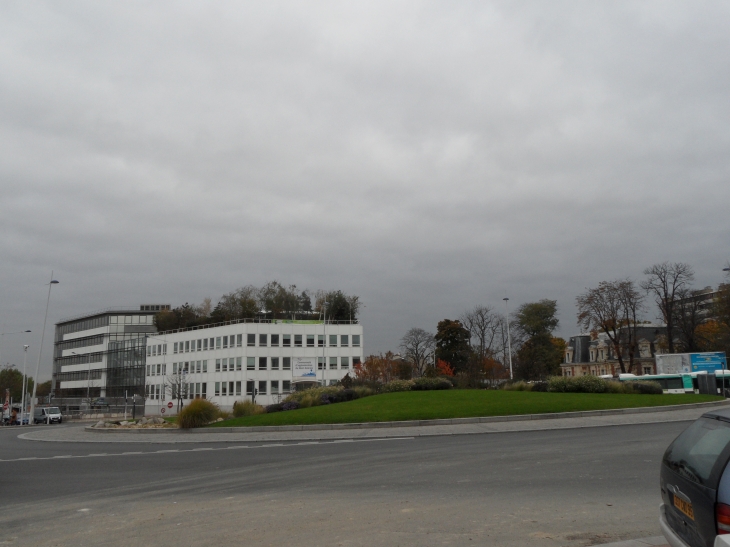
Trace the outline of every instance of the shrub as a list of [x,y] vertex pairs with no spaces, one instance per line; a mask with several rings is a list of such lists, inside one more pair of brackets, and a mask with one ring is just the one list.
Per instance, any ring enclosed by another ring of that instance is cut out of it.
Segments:
[[515,382],[508,382],[503,385],[502,389],[509,391],[532,391],[533,385],[523,381],[519,381]]
[[265,413],[266,409],[260,405],[253,403],[247,399],[243,401],[236,401],[233,406],[233,414],[236,418],[240,417],[255,415]]
[[279,403],[275,404],[267,405],[265,408],[266,413],[271,413],[283,411],[283,404]]
[[451,382],[443,378],[422,377],[415,380],[411,390],[440,390],[451,389],[452,385]]
[[394,392],[410,391],[415,383],[411,380],[394,380],[384,385],[383,384],[381,391],[385,393]]
[[546,382],[536,382],[532,384],[532,388],[531,391],[536,392],[547,392],[548,390],[548,383]]
[[281,404],[282,410],[283,411],[295,410],[299,408],[301,408],[300,407],[299,403],[295,401],[290,401],[292,402],[285,402]]
[[217,405],[206,399],[195,399],[182,409],[178,416],[177,422],[180,428],[186,429],[202,427],[214,421],[219,416],[219,409]]
[[588,375],[575,377],[554,376],[550,378],[548,382],[548,391],[555,392],[592,393],[604,393],[609,389],[607,381],[596,376]]
[[606,392],[608,393],[619,394],[623,393],[632,392],[633,391],[627,391],[625,383],[615,380],[608,380],[606,384]]

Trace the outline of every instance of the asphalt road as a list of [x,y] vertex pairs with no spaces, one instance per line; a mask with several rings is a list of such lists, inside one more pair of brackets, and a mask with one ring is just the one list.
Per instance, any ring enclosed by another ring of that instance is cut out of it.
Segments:
[[119,443],[53,443],[19,440],[14,429],[0,429],[0,545],[100,546],[199,545],[428,546],[434,545],[582,546],[660,534],[657,522],[659,461],[665,448],[688,424],[682,422],[566,430],[341,442],[299,443],[215,443],[174,445]]

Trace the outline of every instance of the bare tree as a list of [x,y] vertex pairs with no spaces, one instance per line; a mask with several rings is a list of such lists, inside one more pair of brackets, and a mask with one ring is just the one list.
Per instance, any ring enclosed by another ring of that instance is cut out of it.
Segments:
[[184,399],[188,398],[188,393],[189,385],[187,382],[187,373],[184,371],[178,371],[171,375],[166,376],[164,380],[163,390],[168,392],[172,400],[177,400],[179,413],[182,408]]
[[462,324],[470,332],[472,343],[472,349],[476,351],[481,360],[487,357],[492,357],[498,349],[501,335],[502,317],[500,314],[496,313],[488,306],[477,306],[471,310],[465,313],[459,318]]
[[401,340],[400,347],[403,353],[404,357],[412,362],[414,375],[418,377],[423,376],[431,361],[435,346],[435,339],[433,334],[419,328],[412,328],[405,334]]
[[644,270],[644,274],[648,276],[647,280],[641,283],[641,288],[654,295],[656,303],[661,314],[661,318],[666,325],[668,349],[669,353],[675,353],[674,337],[675,331],[675,307],[680,293],[689,287],[694,278],[693,268],[687,263],[674,263],[662,262]]
[[[633,367],[633,358],[637,343],[636,336],[636,326],[638,315],[642,309],[642,295],[637,291],[633,282],[629,280],[618,280],[610,282],[603,281],[595,288],[587,290],[576,298],[578,325],[586,331],[597,331],[604,332],[612,345],[622,373],[630,372]],[[628,371],[624,358],[624,352],[628,353],[629,361]]]

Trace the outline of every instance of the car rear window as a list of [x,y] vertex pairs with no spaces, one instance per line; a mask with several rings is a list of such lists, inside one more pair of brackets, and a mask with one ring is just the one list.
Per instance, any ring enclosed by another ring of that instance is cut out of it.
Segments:
[[672,470],[689,480],[706,486],[719,457],[730,443],[730,424],[715,419],[702,418],[694,423],[679,436],[666,451],[663,461]]

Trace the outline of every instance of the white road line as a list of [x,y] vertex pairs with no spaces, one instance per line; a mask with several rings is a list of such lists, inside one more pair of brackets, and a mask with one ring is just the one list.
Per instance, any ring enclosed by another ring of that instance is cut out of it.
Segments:
[[234,449],[261,448],[330,444],[352,442],[406,440],[412,440],[416,437],[394,437],[392,438],[341,439],[325,441],[312,441],[296,443],[274,443],[259,445],[241,445],[221,447],[209,447],[186,449],[162,450],[145,452],[140,451],[117,453],[95,453],[83,455],[63,455],[44,457],[28,457],[12,459],[0,459],[0,462],[7,462],[37,460],[35,461],[58,459],[77,459],[99,457],[110,457],[126,455],[150,455],[166,453],[176,453],[202,451],[220,451]]

